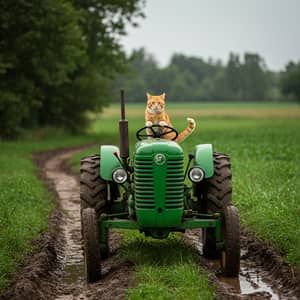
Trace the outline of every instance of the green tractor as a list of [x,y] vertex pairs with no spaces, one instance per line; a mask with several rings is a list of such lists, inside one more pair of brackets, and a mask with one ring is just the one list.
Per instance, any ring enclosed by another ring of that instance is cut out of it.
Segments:
[[[101,278],[101,260],[109,256],[109,247],[108,242],[110,229],[133,229],[138,230],[148,236],[160,239],[167,238],[170,232],[183,232],[187,229],[202,228],[203,256],[220,260],[220,269],[225,276],[232,277],[238,276],[240,267],[240,227],[238,210],[232,204],[231,174],[229,157],[225,154],[213,152],[212,145],[208,144],[199,144],[194,147],[194,152],[188,156],[188,165],[184,168],[184,154],[180,144],[163,138],[166,133],[174,132],[174,140],[178,133],[174,128],[164,126],[164,130],[158,125],[140,128],[136,135],[139,141],[136,143],[132,161],[129,161],[128,123],[125,118],[124,93],[121,91],[120,148],[110,145],[101,145],[100,150],[100,155],[96,154],[81,159],[80,182],[81,216],[85,271],[87,282],[95,282]],[[187,180],[191,185],[185,184]]]

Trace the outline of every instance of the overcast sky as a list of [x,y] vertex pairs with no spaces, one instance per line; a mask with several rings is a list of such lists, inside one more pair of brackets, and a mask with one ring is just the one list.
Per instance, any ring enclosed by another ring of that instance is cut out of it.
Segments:
[[215,59],[219,58],[226,62],[230,51],[241,54],[245,52],[256,52],[263,56],[269,68],[276,70],[283,69],[288,60],[300,60],[300,0],[147,0],[145,10],[146,18],[139,21],[140,26],[136,28],[128,28],[128,35],[121,40],[128,54],[132,49],[144,47],[155,56],[161,66],[165,66],[174,52],[206,58],[211,57]]

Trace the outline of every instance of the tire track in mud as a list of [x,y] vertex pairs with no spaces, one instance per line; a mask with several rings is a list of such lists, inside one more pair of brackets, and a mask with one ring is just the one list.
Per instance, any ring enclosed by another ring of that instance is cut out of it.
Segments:
[[[127,288],[134,285],[133,266],[118,255],[120,237],[117,233],[111,232],[109,243],[111,251],[111,256],[102,262],[103,277],[98,283],[88,284],[84,280],[83,259],[81,241],[79,178],[70,172],[66,166],[66,161],[78,151],[84,149],[79,147],[73,149],[49,151],[36,154],[34,160],[39,168],[39,177],[47,183],[48,189],[56,195],[57,207],[50,217],[48,232],[35,242],[39,247],[24,264],[15,277],[10,288],[0,298],[21,300],[32,299],[51,299],[64,300],[87,299],[123,299]],[[218,268],[218,262],[206,260],[203,256],[199,256],[199,263],[210,272],[209,279],[217,288],[216,299],[300,299],[300,274],[294,271],[287,265],[283,263],[281,257],[269,246],[259,242],[250,234],[244,232],[242,237],[243,251],[242,265],[239,280],[229,280],[216,275]],[[194,246],[201,254],[202,250],[200,242],[200,230],[189,230],[182,236],[185,242]]]
[[54,185],[58,196],[60,207],[63,212],[63,218],[61,224],[62,233],[64,242],[59,259],[63,269],[60,284],[58,284],[56,300],[87,299],[120,299],[124,298],[125,290],[128,288],[132,271],[131,265],[117,256],[116,251],[119,247],[119,236],[115,233],[110,234],[110,239],[109,243],[112,256],[105,260],[102,267],[103,273],[103,277],[101,281],[91,284],[86,283],[84,277],[84,271],[83,258],[81,244],[80,200],[80,186],[78,178],[72,174],[65,172],[65,162],[75,153],[74,149],[55,156],[47,161],[44,168],[46,176]]

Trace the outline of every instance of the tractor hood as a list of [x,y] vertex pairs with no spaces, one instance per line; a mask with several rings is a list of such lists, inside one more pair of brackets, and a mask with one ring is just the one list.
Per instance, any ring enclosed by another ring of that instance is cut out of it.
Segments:
[[183,156],[183,151],[180,145],[176,142],[165,139],[147,139],[136,143],[135,148],[135,154],[138,154],[149,155],[160,152],[170,155],[175,155],[182,154]]

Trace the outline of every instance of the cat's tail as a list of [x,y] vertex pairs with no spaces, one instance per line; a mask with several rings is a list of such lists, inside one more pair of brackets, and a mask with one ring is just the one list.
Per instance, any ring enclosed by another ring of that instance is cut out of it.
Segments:
[[191,118],[187,118],[188,123],[188,127],[180,133],[176,139],[174,140],[178,143],[182,142],[182,141],[192,133],[196,126],[196,124],[195,120]]

